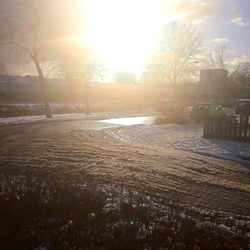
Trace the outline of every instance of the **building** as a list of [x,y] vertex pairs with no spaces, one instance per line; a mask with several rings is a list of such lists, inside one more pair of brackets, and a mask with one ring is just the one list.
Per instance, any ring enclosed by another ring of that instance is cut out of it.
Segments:
[[[2,75],[4,76],[0,76],[0,96],[6,96],[4,97],[15,96],[36,96],[40,95],[40,87],[39,78],[36,76],[14,76]],[[65,84],[64,80],[58,79],[47,79],[47,81],[48,91],[52,94],[60,93],[60,92],[68,90],[68,88],[65,88]]]
[[244,125],[250,124],[250,99],[238,99],[236,103],[235,114],[237,118],[238,122],[240,122],[242,124],[246,124]]
[[228,71],[223,69],[208,69],[204,70],[200,70],[200,83],[203,84],[212,85],[216,86],[225,85],[228,81]]
[[200,70],[200,77],[199,94],[198,94],[201,100],[207,102],[213,102],[216,100],[223,98],[225,87],[227,85],[228,81],[228,71],[223,69],[206,69],[204,70]]

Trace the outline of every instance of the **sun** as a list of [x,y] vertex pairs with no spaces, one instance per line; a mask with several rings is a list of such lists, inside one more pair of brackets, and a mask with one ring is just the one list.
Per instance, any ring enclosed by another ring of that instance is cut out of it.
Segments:
[[82,39],[86,42],[90,43],[93,47],[107,68],[113,71],[123,70],[136,73],[140,72],[151,53],[156,49],[161,27],[166,18],[163,12],[164,4],[164,0],[85,0],[84,3],[85,12],[87,16],[87,30]]

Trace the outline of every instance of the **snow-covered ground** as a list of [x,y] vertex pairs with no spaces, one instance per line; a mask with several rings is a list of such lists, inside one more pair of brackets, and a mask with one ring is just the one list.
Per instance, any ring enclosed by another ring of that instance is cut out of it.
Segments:
[[47,119],[46,119],[45,115],[35,116],[10,117],[4,118],[0,118],[0,126],[3,125],[17,125],[21,124],[49,122],[60,121],[67,121],[88,120],[101,120],[117,118],[125,117],[129,116],[132,117],[136,117],[143,114],[147,113],[148,114],[153,114],[155,113],[151,110],[142,111],[125,113],[117,112],[107,112],[93,113],[89,115],[87,115],[83,113],[65,114],[61,114],[53,115],[53,118]]
[[[94,113],[90,115],[81,114],[68,114],[54,115],[52,119],[48,119],[44,116],[31,116],[7,118],[0,118],[0,125],[28,124],[29,123],[42,123],[54,121],[77,121],[98,120],[101,122],[121,125],[117,129],[111,130],[112,136],[113,136],[123,141],[134,142],[143,144],[147,144],[164,147],[199,153],[205,155],[219,157],[226,159],[244,163],[250,165],[250,163],[246,159],[250,159],[250,143],[244,143],[219,140],[206,139],[202,137],[203,129],[202,125],[191,124],[187,125],[178,125],[174,124],[162,125],[151,125],[153,117],[135,117],[141,114],[149,114],[148,112],[124,114],[126,113],[112,113]],[[120,118],[122,117],[126,117],[126,115],[135,118]],[[154,114],[152,110],[150,114]]]
[[[201,138],[202,127],[195,125],[182,126],[174,125],[165,125],[161,126],[140,124],[128,126],[103,123],[92,120],[82,120],[74,122],[36,123],[25,126],[0,126],[0,171],[27,173],[40,175],[47,174],[55,176],[64,176],[68,180],[72,178],[77,181],[90,180],[99,183],[110,183],[127,187],[158,198],[163,201],[205,209],[228,212],[235,214],[249,214],[250,200],[250,192],[249,188],[250,178],[250,169],[242,165],[226,160],[203,156],[189,151],[206,150],[217,153],[222,149],[226,152],[226,148]],[[143,121],[135,117],[136,121]],[[235,148],[228,148],[234,152]],[[94,129],[99,126],[102,129]],[[176,150],[171,148],[184,149]]]
[[61,121],[81,120],[92,119],[96,119],[100,117],[103,118],[112,118],[114,114],[108,113],[95,113],[90,115],[82,114],[84,113],[80,113],[76,114],[65,114],[53,115],[53,118],[47,119],[46,119],[45,115],[35,116],[12,117],[2,118],[0,118],[0,125],[14,125],[31,123],[42,122]]
[[182,150],[196,152],[201,154],[219,157],[235,161],[247,163],[250,165],[249,161],[241,159],[250,157],[250,143],[245,143],[235,142],[220,140],[216,140],[206,139],[202,137],[203,129],[202,125],[191,124],[187,125],[178,125],[170,124],[168,125],[139,125],[122,127],[112,132],[113,136],[120,139],[124,141],[135,142],[144,144],[145,143],[153,145]]

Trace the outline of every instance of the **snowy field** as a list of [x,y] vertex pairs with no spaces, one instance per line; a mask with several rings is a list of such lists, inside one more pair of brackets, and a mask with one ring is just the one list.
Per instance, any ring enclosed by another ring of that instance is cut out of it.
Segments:
[[[41,123],[67,121],[84,121],[82,122],[93,121],[91,128],[95,128],[94,122],[98,120],[95,127],[100,127],[100,129],[115,128],[110,130],[110,134],[117,139],[127,142],[133,143],[148,144],[163,147],[187,151],[195,152],[200,154],[222,158],[246,164],[250,164],[248,160],[250,157],[250,143],[245,143],[208,139],[202,138],[203,126],[200,124],[176,125],[178,124],[158,125],[154,125],[153,122],[154,116],[137,116],[144,114],[150,115],[155,114],[153,111],[148,112],[120,113],[95,113],[88,115],[82,113],[76,114],[66,114],[54,115],[52,119],[48,119],[44,116],[28,116],[20,117],[0,118],[0,125],[12,125],[36,123]],[[104,124],[117,125],[115,126],[98,126],[102,123]],[[82,126],[83,128],[87,126]]]
[[[27,117],[28,124],[24,124],[17,126],[0,126],[0,168],[2,172],[6,171],[15,174],[24,174],[35,175],[39,173],[47,175],[61,175],[79,181],[94,181],[98,183],[113,183],[127,187],[157,198],[185,206],[192,206],[210,210],[222,211],[235,214],[249,215],[250,195],[249,185],[250,181],[249,168],[241,164],[216,157],[208,157],[204,155],[208,151],[217,155],[228,156],[236,152],[249,154],[249,145],[237,143],[207,140],[202,138],[202,125],[146,125],[145,117],[138,119],[138,113],[130,114],[133,118],[127,114],[119,114],[123,123],[128,121],[130,125],[134,119],[136,125],[124,126],[117,121],[109,124],[106,120],[115,118],[115,113],[98,115],[78,117],[80,119],[70,120],[72,115],[60,116],[63,122],[47,122],[44,117],[44,122],[33,122],[33,117]],[[16,119],[12,120],[17,123]],[[56,115],[53,119],[57,119]]]
[[138,125],[122,127],[112,132],[113,136],[121,140],[131,142],[135,142],[143,144],[147,144],[164,147],[171,148],[199,153],[204,155],[211,156],[219,157],[231,160],[248,164],[250,162],[243,159],[250,158],[250,143],[244,143],[209,139],[209,140],[202,137],[203,130],[203,126],[199,124],[180,125],[172,124],[168,125]]

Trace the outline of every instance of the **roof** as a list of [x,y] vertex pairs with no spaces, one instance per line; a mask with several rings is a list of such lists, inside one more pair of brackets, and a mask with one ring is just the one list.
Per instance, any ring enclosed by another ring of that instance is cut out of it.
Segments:
[[238,99],[235,101],[240,102],[250,102],[250,99]]
[[211,71],[223,71],[228,73],[228,70],[226,69],[201,69],[200,72]]
[[237,100],[237,104],[235,110],[235,114],[246,115],[250,115],[250,99],[244,99],[240,100]]

